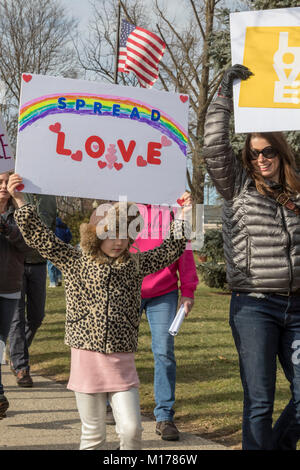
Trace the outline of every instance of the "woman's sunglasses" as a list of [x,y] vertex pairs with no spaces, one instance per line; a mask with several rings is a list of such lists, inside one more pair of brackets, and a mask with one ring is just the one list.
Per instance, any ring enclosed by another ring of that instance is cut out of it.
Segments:
[[273,147],[269,146],[268,146],[261,150],[251,149],[250,150],[250,156],[251,160],[257,160],[260,154],[262,154],[265,158],[270,159],[271,159],[275,158],[278,154],[278,153]]

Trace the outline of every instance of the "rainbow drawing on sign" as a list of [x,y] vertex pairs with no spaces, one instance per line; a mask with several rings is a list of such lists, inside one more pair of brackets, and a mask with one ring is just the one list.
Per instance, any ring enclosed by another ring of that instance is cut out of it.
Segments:
[[117,96],[71,93],[67,94],[55,94],[40,97],[26,103],[20,108],[19,117],[19,132],[21,132],[27,127],[39,120],[54,114],[63,114],[94,115],[99,117],[108,116],[124,119],[131,119],[148,125],[164,134],[175,142],[179,147],[185,156],[186,155],[187,143],[187,132],[176,122],[166,114],[160,110],[154,109],[147,104],[137,100]]

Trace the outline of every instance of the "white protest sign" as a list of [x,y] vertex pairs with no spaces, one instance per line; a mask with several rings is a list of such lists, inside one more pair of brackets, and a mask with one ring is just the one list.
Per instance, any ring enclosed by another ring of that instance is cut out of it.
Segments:
[[188,113],[188,96],[184,95],[113,85],[103,85],[102,83],[29,74],[23,74],[20,104],[16,170],[24,179],[24,192],[72,196],[111,200],[118,200],[120,194],[131,201],[156,204],[165,203],[174,203],[185,190]]
[[234,106],[235,132],[266,132],[296,130],[300,130],[300,8],[296,8],[267,10],[235,13],[230,15],[231,46],[233,65],[238,63],[246,66],[255,74],[247,80],[234,84]]
[[0,173],[4,173],[14,169],[15,164],[12,151],[8,137],[5,125],[0,115]]

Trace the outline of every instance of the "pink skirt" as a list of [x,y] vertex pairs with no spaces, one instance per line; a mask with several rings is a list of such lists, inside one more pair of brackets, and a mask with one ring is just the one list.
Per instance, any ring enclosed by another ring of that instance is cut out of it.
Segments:
[[92,393],[111,392],[128,390],[133,387],[139,387],[139,380],[135,364],[134,353],[121,353],[105,354],[98,352],[71,348],[71,364],[69,381],[67,387],[70,390],[83,393]]

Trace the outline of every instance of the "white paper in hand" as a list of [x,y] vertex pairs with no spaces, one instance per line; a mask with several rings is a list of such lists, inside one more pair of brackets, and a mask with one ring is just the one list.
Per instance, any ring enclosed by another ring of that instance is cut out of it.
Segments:
[[169,329],[169,333],[173,336],[176,336],[178,333],[181,325],[185,317],[185,314],[184,305],[182,304],[177,313]]
[[1,339],[0,341],[0,364],[6,364],[5,351],[5,344]]

